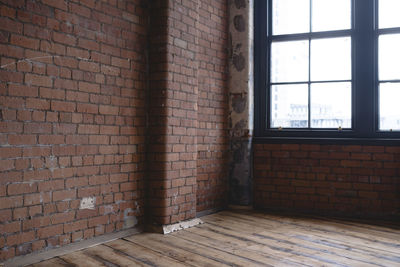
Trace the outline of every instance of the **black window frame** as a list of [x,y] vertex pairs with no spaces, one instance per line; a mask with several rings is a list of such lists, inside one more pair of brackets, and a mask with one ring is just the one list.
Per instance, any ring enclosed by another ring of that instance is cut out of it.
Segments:
[[[378,35],[384,33],[400,33],[400,27],[395,29],[378,29],[377,15],[378,11],[378,0],[351,0],[352,8],[352,29],[349,30],[352,42],[352,129],[319,129],[315,128],[307,129],[282,129],[268,128],[268,124],[270,112],[268,107],[270,98],[269,93],[269,55],[271,39],[270,37],[272,20],[272,0],[254,1],[254,86],[255,90],[254,113],[254,136],[256,141],[269,142],[296,142],[300,141],[311,142],[334,142],[378,144],[400,144],[400,131],[379,131],[378,126],[379,115],[378,96],[378,43]],[[323,37],[325,33],[313,33],[314,36]],[[340,35],[345,31],[336,31]]]

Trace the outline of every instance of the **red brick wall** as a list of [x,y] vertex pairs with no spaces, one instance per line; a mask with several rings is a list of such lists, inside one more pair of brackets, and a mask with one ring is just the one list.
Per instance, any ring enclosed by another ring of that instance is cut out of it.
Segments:
[[400,210],[400,147],[390,146],[333,145],[285,144],[254,144],[254,176],[255,206],[259,208],[268,208],[342,215],[349,216],[389,216],[398,215]]
[[148,223],[157,225],[174,223],[184,220],[194,218],[196,214],[196,171],[197,149],[196,143],[198,87],[197,74],[198,64],[195,58],[197,51],[197,29],[196,31],[198,1],[173,1],[157,0],[151,3],[150,20],[150,80],[149,147],[148,156],[149,164],[148,209]]
[[197,158],[197,211],[201,211],[217,209],[224,207],[227,203],[228,175],[228,164],[227,160],[228,146],[227,120],[228,118],[227,55],[228,41],[227,20],[228,16],[227,11],[227,1],[219,0],[209,0],[205,1],[200,1],[199,14],[199,46],[197,57],[199,64],[198,78],[199,84],[198,117],[197,144],[198,149]]
[[[0,52],[1,58],[0,81],[0,260],[48,247],[58,246],[132,226],[143,214],[143,188],[145,141],[145,74],[146,70],[145,53],[147,16],[140,0],[125,1],[121,0],[95,1],[91,0],[1,0],[0,5]],[[95,210],[79,210],[80,199],[89,196],[96,197]]]

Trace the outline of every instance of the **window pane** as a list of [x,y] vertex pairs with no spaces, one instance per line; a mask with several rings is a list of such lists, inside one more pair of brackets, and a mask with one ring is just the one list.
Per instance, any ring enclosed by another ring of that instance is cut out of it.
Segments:
[[400,44],[400,34],[392,34],[388,35],[381,35],[379,38],[379,79],[382,80],[400,79],[400,48],[399,50]]
[[340,83],[317,83],[311,84],[311,128],[351,128],[351,82],[342,82]]
[[351,37],[342,37],[340,38],[335,38],[317,39],[311,40],[311,81],[322,81],[345,80],[351,80]]
[[381,83],[380,86],[379,98],[379,102],[380,130],[400,130],[400,110],[399,106],[400,92],[400,83]]
[[309,41],[293,41],[291,42],[275,42],[271,44],[271,82],[293,82],[308,81],[308,59],[309,47],[308,49]]
[[295,85],[276,85],[271,87],[271,128],[308,128],[308,84],[297,84]]
[[379,0],[379,28],[383,28],[400,27],[400,18],[399,14],[400,6],[400,1],[398,0]]
[[310,4],[309,5],[310,0],[273,0],[273,35],[289,34],[298,33],[302,33],[309,32],[309,24],[310,18],[309,14]]
[[312,0],[312,32],[323,31],[338,30],[351,29],[351,0]]

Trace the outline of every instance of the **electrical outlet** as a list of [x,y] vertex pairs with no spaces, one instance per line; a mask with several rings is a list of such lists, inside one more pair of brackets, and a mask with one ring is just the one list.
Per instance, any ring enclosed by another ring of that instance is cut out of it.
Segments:
[[80,208],[78,209],[94,209],[95,207],[95,202],[96,198],[94,197],[86,197],[88,198],[83,198],[80,203]]

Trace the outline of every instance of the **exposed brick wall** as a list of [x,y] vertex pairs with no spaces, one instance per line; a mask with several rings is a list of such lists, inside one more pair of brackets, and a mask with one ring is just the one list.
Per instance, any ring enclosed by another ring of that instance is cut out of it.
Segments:
[[255,206],[259,208],[268,208],[342,215],[347,216],[389,216],[398,215],[400,211],[400,147],[384,146],[340,145],[281,144],[255,144],[254,149],[254,176]]
[[150,22],[150,115],[149,120],[150,126],[149,133],[150,137],[148,158],[149,162],[148,215],[150,224],[169,224],[196,217],[196,174],[197,146],[196,142],[198,86],[197,74],[198,64],[196,57],[198,43],[196,26],[198,18],[198,1],[185,0],[181,1],[169,0],[171,1],[159,0],[152,3]]
[[[147,15],[139,0],[126,1],[120,0],[97,1],[89,0],[0,0],[0,52],[1,58],[0,81],[0,261],[18,255],[41,249],[62,245],[132,226],[143,214],[143,189],[145,141],[145,81],[146,65],[144,53],[146,38]],[[96,197],[95,210],[79,210],[80,199],[89,196]]]
[[221,208],[227,205],[228,173],[228,134],[227,136],[228,122],[227,63],[228,34],[227,29],[228,16],[227,11],[227,1],[219,0],[200,1],[199,14],[199,46],[197,57],[199,64],[198,79],[199,89],[197,142],[198,146],[197,175],[197,211],[211,210]]

